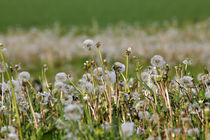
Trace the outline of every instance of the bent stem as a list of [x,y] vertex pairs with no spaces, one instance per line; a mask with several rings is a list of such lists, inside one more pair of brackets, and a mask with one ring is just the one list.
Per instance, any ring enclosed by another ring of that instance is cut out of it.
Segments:
[[35,129],[38,130],[38,125],[36,117],[34,111],[33,107],[29,94],[28,88],[26,86],[26,90],[29,102],[32,114],[34,119],[35,125]]
[[0,46],[1,48],[0,49],[0,53],[3,64],[5,68],[5,71],[9,80],[9,82],[11,87],[12,97],[12,102],[14,106],[16,114],[18,126],[19,130],[18,128],[20,139],[22,140],[23,139],[22,134],[21,125],[20,120],[19,113],[16,101],[15,93],[11,78],[9,73],[5,62],[3,53],[2,48],[2,46]]

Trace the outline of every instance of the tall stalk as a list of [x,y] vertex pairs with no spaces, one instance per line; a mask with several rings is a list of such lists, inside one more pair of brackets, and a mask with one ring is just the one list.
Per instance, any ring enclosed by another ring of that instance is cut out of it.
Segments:
[[14,106],[16,114],[18,126],[19,135],[21,140],[23,139],[22,134],[20,119],[19,114],[18,107],[16,101],[15,93],[11,78],[10,74],[9,73],[4,59],[3,50],[3,46],[0,42],[0,53],[3,64],[5,68],[5,71],[9,80],[10,86],[11,86],[12,98],[12,102]]

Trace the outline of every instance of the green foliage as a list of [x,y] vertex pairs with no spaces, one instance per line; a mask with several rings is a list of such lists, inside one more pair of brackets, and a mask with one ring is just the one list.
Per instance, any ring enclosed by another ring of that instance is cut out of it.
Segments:
[[60,23],[62,27],[77,26],[88,26],[97,21],[99,25],[103,27],[111,24],[115,24],[121,21],[128,23],[133,24],[137,22],[143,25],[152,24],[150,23],[169,21],[173,19],[177,19],[179,23],[183,23],[186,21],[193,22],[203,20],[209,17],[210,13],[209,7],[210,1],[208,0],[178,0],[174,1],[166,0],[87,0],[59,0],[61,1],[53,0],[37,0],[33,1],[25,0],[12,1],[4,0],[0,0],[0,31],[4,31],[8,29],[8,27],[20,27],[27,28],[33,26],[37,26],[41,28],[51,26],[56,22]]

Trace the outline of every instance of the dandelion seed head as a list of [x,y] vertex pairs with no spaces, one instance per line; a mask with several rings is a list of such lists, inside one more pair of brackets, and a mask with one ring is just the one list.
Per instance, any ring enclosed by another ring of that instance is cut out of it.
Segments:
[[159,55],[156,55],[152,57],[151,60],[151,64],[156,67],[163,67],[166,63],[163,57]]
[[7,133],[9,130],[9,133],[15,133],[16,132],[14,127],[12,126],[3,126],[1,129],[1,133]]
[[[0,71],[1,73],[5,72],[5,67],[3,62],[0,62]],[[8,64],[6,62],[6,66],[8,69]]]
[[63,84],[62,91],[66,94],[70,94],[74,91],[74,87],[70,85],[66,84]]
[[[116,81],[116,76],[115,71],[108,71],[108,73],[105,78],[106,82],[108,79],[110,83],[110,84],[114,84]],[[109,75],[109,79],[108,78]],[[108,75],[108,76],[107,77],[107,75]]]
[[95,44],[93,40],[89,39],[88,39],[84,41],[83,44],[83,48],[90,50],[95,46]]
[[141,75],[142,80],[145,82],[147,82],[148,81],[150,76],[149,76],[148,72],[142,72]]
[[193,87],[193,78],[189,76],[184,76],[180,79],[180,83],[181,85],[186,87],[189,88]]
[[183,59],[183,64],[188,65],[192,65],[192,60],[188,58],[184,60]]
[[83,92],[87,93],[91,93],[93,91],[94,87],[92,83],[90,82],[85,82],[82,86],[81,88]]
[[[15,80],[12,80],[12,85],[14,89],[15,92],[19,92],[20,90],[20,85],[19,81]],[[7,84],[9,88],[10,87],[11,88],[10,82],[8,80]]]
[[134,131],[134,123],[132,122],[126,122],[121,125],[122,131],[123,136],[128,137],[132,136]]
[[106,90],[106,88],[102,85],[98,86],[97,87],[99,93],[104,93]]
[[66,82],[67,81],[67,77],[66,73],[62,72],[60,72],[56,74],[55,78],[56,82]]
[[30,76],[29,72],[24,71],[20,73],[19,72],[18,78],[21,83],[29,81],[30,77]]
[[138,112],[138,116],[141,120],[142,119],[148,120],[150,117],[150,115],[148,111],[142,112],[144,111],[140,111]]
[[54,85],[54,90],[59,91],[61,91],[63,89],[64,83],[62,82],[55,82]]
[[82,110],[80,106],[75,104],[71,104],[67,105],[64,109],[65,117],[67,120],[78,121],[80,120],[82,114],[83,114]]
[[208,99],[210,99],[210,92],[208,91],[205,92],[205,97]]
[[9,85],[4,82],[2,83],[0,83],[0,87],[1,87],[3,92],[6,93],[4,92],[9,91]]
[[73,100],[73,96],[71,95],[65,95],[63,100],[62,98],[61,100],[62,104],[66,105],[71,104],[72,104]]
[[93,72],[93,76],[98,80],[101,80],[103,78],[104,74],[102,67],[97,67],[99,68],[95,68]]
[[92,77],[90,73],[87,73],[83,75],[82,78],[84,81],[91,82],[92,81]]
[[199,133],[199,129],[197,128],[191,128],[193,129],[188,129],[187,133],[188,133],[189,136],[198,135]]
[[125,65],[119,62],[115,62],[113,66],[112,67],[115,71],[119,73],[123,73],[125,70]]
[[15,133],[9,133],[8,136],[8,140],[19,140],[18,135]]

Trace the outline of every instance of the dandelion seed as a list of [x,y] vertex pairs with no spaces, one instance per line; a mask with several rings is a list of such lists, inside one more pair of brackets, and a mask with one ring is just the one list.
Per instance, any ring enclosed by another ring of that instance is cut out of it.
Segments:
[[202,81],[202,83],[208,83],[210,81],[210,77],[206,74],[200,73],[199,75],[198,73],[197,79],[200,81]]
[[108,77],[109,75],[109,80],[110,84],[114,84],[116,81],[116,76],[115,71],[108,71],[108,75],[107,77],[107,74],[105,78],[107,81],[108,79]]
[[66,73],[62,72],[58,73],[57,73],[55,77],[56,82],[66,82],[67,81],[67,77]]
[[38,124],[40,122],[41,116],[38,112],[35,112],[35,114]]
[[74,91],[74,87],[70,85],[66,84],[63,84],[62,91],[66,94],[70,94]]
[[158,55],[156,55],[152,57],[151,60],[151,64],[156,67],[163,67],[165,64],[166,63],[162,56]]
[[210,99],[210,92],[207,91],[206,93],[205,91],[205,95],[207,99]]
[[[16,80],[12,80],[12,84],[15,92],[19,92],[20,90],[20,85],[18,81]],[[11,89],[11,86],[9,81],[8,80],[7,84],[10,89]]]
[[71,95],[65,95],[65,98],[63,99],[61,99],[62,104],[66,105],[71,104],[72,104],[73,100],[73,96]]
[[139,101],[140,99],[140,94],[137,92],[132,92],[131,95],[134,100],[135,101]]
[[149,112],[145,111],[146,112],[140,111],[138,112],[138,116],[141,120],[142,119],[148,120],[150,117],[150,116]]
[[54,85],[54,90],[57,91],[61,91],[63,88],[64,84],[61,82],[55,82]]
[[103,78],[104,74],[102,67],[99,67],[95,69],[94,68],[93,75],[97,80],[101,80]]
[[7,133],[9,130],[9,133],[15,133],[15,128],[12,126],[3,126],[1,129],[1,133]]
[[[0,62],[0,71],[1,73],[5,72],[5,70],[4,63],[2,62]],[[8,67],[7,62],[6,64],[7,69]]]
[[189,88],[193,87],[193,78],[189,76],[185,76],[180,79],[180,83],[181,85],[186,87]]
[[14,133],[9,133],[8,135],[8,139],[6,140],[19,140],[18,135]]
[[149,140],[154,140],[156,139],[152,136],[150,136],[146,139]]
[[28,72],[24,71],[24,72],[19,73],[18,78],[21,83],[23,83],[29,81],[30,77],[30,74]]
[[126,100],[124,101],[129,101],[130,97],[130,95],[126,93],[122,92],[121,94],[122,94],[124,99]]
[[106,91],[106,88],[102,85],[103,86],[98,86],[97,88],[99,93],[102,93]]
[[67,120],[78,121],[80,120],[82,114],[83,114],[82,110],[80,106],[75,104],[71,104],[67,105],[64,109],[65,117]]
[[143,101],[138,101],[140,102],[136,103],[135,107],[136,111],[138,111],[142,108],[144,107],[145,102],[142,100]]
[[148,72],[142,72],[141,75],[142,80],[145,82],[147,82],[148,81],[150,76],[149,76]]
[[8,83],[7,85],[4,81],[3,83],[0,83],[0,87],[2,88],[2,92],[4,93],[10,90],[9,89]]
[[69,132],[62,138],[65,140],[78,140],[77,136],[76,136],[70,132]]
[[134,123],[132,122],[126,122],[121,125],[122,131],[122,135],[126,137],[129,137],[133,135],[134,127]]
[[84,101],[85,99],[85,101],[89,100],[89,97],[87,93],[83,98]]
[[82,86],[82,88],[81,88],[83,92],[87,93],[91,93],[92,92],[94,88],[93,84],[89,82],[85,82]]
[[153,122],[158,123],[156,122],[160,119],[159,118],[157,114],[157,119],[156,121],[156,117],[154,113],[150,118],[150,121]]
[[58,118],[55,124],[56,126],[56,128],[60,130],[65,128],[64,124],[63,126],[64,122],[59,118]]
[[15,67],[16,70],[21,70],[21,65],[20,64],[16,64]]
[[92,77],[90,73],[87,73],[83,75],[82,78],[84,81],[88,82],[92,82]]
[[179,134],[181,131],[181,129],[179,128],[174,128],[173,131],[175,134]]
[[198,135],[199,133],[199,129],[197,128],[192,128],[191,130],[190,128],[187,132],[189,136]]
[[116,71],[114,72],[123,73],[125,70],[125,65],[119,62],[115,62],[113,66],[111,67]]
[[132,53],[132,50],[130,46],[127,50],[126,48],[126,55],[130,56],[129,55]]
[[88,39],[84,41],[83,44],[83,48],[90,50],[95,46],[95,44],[93,40]]
[[192,65],[192,60],[188,58],[184,60],[183,63],[183,64],[188,65]]
[[106,122],[105,123],[101,125],[105,130],[107,132],[109,132],[112,127],[110,123]]

